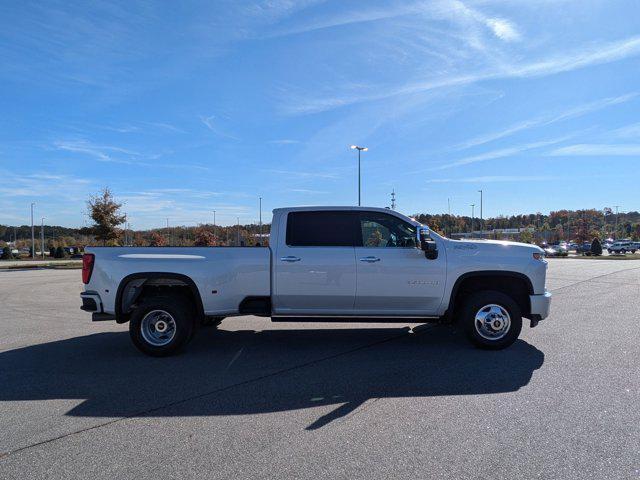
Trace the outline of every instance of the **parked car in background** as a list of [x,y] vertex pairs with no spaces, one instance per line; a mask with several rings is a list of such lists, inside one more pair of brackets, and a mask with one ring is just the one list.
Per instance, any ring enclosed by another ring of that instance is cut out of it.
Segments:
[[583,242],[582,244],[578,244],[576,248],[576,252],[580,254],[583,254],[590,255],[591,251],[591,242]]
[[630,241],[616,241],[607,249],[610,254],[625,254],[628,252],[635,253],[638,248],[637,248],[635,243]]
[[550,246],[548,245],[543,248],[545,257],[554,257],[559,256],[559,250],[557,250],[555,246]]

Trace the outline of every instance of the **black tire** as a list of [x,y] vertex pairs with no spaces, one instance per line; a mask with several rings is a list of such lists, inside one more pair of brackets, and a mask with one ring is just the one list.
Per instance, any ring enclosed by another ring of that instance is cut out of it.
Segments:
[[[522,314],[519,306],[511,297],[501,292],[495,291],[487,290],[474,293],[468,296],[465,300],[460,311],[460,323],[468,339],[477,347],[485,349],[497,350],[506,348],[516,341],[522,329]],[[510,326],[503,335],[493,339],[488,338],[480,334],[479,330],[476,326],[476,315],[483,307],[487,307],[490,305],[496,305],[504,309],[508,313],[510,321]]]
[[210,327],[217,328],[226,317],[222,316],[208,316],[204,317],[201,323],[202,327]]
[[626,248],[625,250],[624,248],[620,250],[620,253],[624,255],[626,254]]
[[[129,325],[129,331],[132,342],[142,352],[148,355],[159,357],[168,356],[176,353],[188,343],[194,333],[194,320],[195,316],[192,305],[185,298],[178,296],[154,296],[143,299],[131,315]],[[166,344],[154,344],[147,340],[143,331],[143,321],[147,315],[154,311],[166,312],[173,322],[173,334]]]

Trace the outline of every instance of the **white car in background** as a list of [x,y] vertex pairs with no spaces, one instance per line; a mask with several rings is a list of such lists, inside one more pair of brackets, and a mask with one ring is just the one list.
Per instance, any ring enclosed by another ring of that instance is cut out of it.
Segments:
[[635,253],[638,248],[635,242],[627,241],[616,241],[607,249],[610,254],[625,254],[628,252]]

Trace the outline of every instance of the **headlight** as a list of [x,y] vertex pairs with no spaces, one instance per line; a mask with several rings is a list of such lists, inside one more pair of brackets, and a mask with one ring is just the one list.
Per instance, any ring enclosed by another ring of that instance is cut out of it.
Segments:
[[544,255],[543,253],[535,252],[532,255],[535,260],[542,260],[544,259]]

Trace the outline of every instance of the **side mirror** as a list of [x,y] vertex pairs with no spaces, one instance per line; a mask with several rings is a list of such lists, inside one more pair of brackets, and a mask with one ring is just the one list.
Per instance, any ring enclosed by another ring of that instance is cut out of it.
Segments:
[[423,250],[427,259],[432,260],[437,259],[438,255],[437,246],[435,241],[430,238],[430,232],[428,227],[421,227],[418,232],[419,242],[421,250]]

